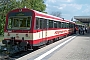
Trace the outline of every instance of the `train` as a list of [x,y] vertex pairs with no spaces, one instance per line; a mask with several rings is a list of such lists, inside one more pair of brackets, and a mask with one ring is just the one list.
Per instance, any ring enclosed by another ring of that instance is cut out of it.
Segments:
[[6,45],[3,48],[2,46],[2,50],[4,50],[8,52],[8,54],[12,54],[22,51],[26,51],[31,49],[31,50],[43,45],[48,44],[49,44],[63,38],[64,37],[65,37],[74,33],[76,24],[75,22],[72,22],[68,20],[65,20],[65,19],[54,16],[40,12],[32,9],[25,8],[21,8],[19,9],[15,9],[9,12],[8,13],[6,16],[6,20],[4,30],[4,40],[2,40],[2,43]]

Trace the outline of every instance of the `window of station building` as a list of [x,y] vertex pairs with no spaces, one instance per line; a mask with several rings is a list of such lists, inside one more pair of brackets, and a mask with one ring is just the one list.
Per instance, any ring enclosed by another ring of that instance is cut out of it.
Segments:
[[53,28],[53,20],[48,20],[49,26],[49,28]]
[[57,24],[58,25],[57,23],[59,22],[55,21],[54,22],[54,28],[58,28]]

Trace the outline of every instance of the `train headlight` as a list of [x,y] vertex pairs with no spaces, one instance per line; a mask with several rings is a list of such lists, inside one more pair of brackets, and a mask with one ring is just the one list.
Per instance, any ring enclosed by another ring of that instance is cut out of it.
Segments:
[[10,36],[10,33],[8,33],[7,36]]
[[28,37],[28,34],[26,34],[26,37]]

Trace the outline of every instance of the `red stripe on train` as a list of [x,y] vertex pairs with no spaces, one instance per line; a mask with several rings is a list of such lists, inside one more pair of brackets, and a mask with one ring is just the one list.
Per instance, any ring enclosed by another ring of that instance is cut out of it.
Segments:
[[[50,40],[55,38],[64,36],[69,34],[70,33],[66,33],[58,35],[45,38],[34,40],[24,40],[30,43],[31,44],[38,44],[47,40]],[[18,42],[23,40],[16,40],[14,41],[18,41]],[[11,40],[9,39],[3,39],[6,40]]]

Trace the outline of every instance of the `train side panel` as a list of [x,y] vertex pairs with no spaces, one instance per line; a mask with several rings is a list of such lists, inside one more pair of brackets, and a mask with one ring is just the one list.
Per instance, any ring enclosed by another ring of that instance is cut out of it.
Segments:
[[33,44],[38,46],[44,44],[49,40],[53,40],[52,39],[60,37],[65,36],[69,34],[69,29],[60,29],[56,30],[46,30],[48,31],[44,30],[46,31],[42,31],[34,33],[33,34]]

